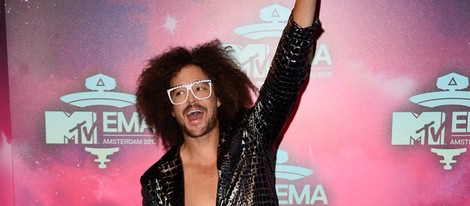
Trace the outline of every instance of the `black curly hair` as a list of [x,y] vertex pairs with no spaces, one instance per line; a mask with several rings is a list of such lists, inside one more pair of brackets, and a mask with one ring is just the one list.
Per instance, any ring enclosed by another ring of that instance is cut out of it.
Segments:
[[253,105],[253,95],[257,94],[258,90],[243,71],[233,56],[233,50],[229,47],[224,47],[218,39],[199,45],[191,49],[180,47],[174,47],[163,53],[149,60],[148,64],[143,70],[138,80],[138,86],[136,94],[137,99],[136,108],[140,118],[144,119],[149,128],[155,135],[155,139],[161,138],[163,145],[166,149],[170,148],[183,139],[183,133],[178,123],[171,114],[172,105],[167,95],[166,91],[170,86],[171,79],[184,67],[188,65],[195,65],[200,67],[203,71],[212,81],[214,87],[214,93],[219,99],[222,104],[218,109],[218,120],[226,124],[230,124],[235,123],[238,119],[242,110],[248,108]]

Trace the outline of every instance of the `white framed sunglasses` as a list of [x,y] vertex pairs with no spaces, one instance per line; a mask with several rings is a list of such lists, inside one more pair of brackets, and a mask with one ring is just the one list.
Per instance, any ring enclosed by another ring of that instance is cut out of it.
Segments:
[[187,102],[190,91],[191,91],[192,95],[198,100],[203,100],[209,98],[212,94],[212,84],[211,80],[199,80],[193,82],[173,87],[167,90],[167,93],[170,100],[173,105],[178,105],[183,104]]

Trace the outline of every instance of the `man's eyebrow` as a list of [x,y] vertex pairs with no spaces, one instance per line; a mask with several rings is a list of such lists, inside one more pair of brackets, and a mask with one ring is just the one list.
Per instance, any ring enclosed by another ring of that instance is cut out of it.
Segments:
[[169,88],[170,89],[185,87],[189,85],[198,83],[203,82],[205,82],[209,80],[207,79],[203,79],[201,80],[197,80],[189,83],[177,85]]

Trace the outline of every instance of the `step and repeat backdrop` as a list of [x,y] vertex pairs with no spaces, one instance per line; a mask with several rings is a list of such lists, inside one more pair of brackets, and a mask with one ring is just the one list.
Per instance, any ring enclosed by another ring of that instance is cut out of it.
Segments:
[[[217,38],[233,49],[243,69],[257,86],[262,85],[279,38],[293,5],[292,0],[254,1],[250,0],[158,1],[103,0],[99,1],[6,0],[3,4],[2,36],[6,43],[1,47],[1,118],[0,145],[2,205],[139,205],[141,200],[139,179],[142,173],[165,152],[159,141],[154,140],[147,127],[138,117],[134,104],[137,78],[149,59],[172,46],[193,46]],[[277,189],[280,205],[470,205],[469,185],[470,179],[470,57],[470,2],[458,0],[441,1],[423,0],[368,1],[362,0],[338,1],[323,0],[321,4],[320,16],[324,30],[317,42],[308,84],[294,118],[285,134],[277,156]]]

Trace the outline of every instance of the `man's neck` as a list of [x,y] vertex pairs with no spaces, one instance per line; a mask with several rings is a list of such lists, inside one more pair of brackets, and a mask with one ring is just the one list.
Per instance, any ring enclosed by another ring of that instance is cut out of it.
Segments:
[[198,165],[214,164],[217,160],[217,156],[219,137],[219,129],[214,127],[214,130],[205,135],[198,137],[188,137],[184,136],[185,140],[181,147],[180,152],[181,157],[183,162],[191,164],[200,164]]

